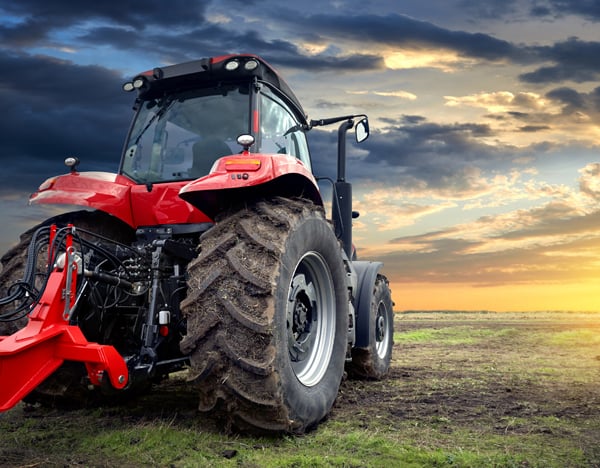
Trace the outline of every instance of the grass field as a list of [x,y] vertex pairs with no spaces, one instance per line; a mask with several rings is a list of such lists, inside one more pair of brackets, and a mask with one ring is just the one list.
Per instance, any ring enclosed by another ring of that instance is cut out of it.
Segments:
[[393,364],[389,378],[379,382],[345,380],[330,418],[306,436],[267,438],[224,434],[195,413],[196,395],[181,374],[130,405],[63,411],[21,405],[0,415],[0,466],[40,467],[45,466],[141,466],[192,467],[200,466],[289,467],[337,466],[342,467],[442,466],[455,467],[577,467],[600,466],[600,314],[544,312],[524,313],[411,312],[397,314]]

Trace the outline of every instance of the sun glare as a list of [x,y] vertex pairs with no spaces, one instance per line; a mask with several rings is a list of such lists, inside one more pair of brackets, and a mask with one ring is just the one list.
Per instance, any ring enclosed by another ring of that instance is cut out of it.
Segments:
[[383,56],[387,68],[394,70],[402,69],[425,68],[435,68],[440,69],[445,72],[451,72],[455,71],[458,65],[469,61],[463,57],[459,57],[457,53],[443,50],[435,50],[420,49],[416,50],[396,50]]

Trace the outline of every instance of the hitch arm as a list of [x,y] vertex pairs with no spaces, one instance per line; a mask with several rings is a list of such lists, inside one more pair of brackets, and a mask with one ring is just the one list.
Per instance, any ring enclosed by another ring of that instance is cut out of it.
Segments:
[[128,370],[125,361],[113,346],[88,342],[79,328],[68,323],[69,318],[66,313],[75,303],[77,270],[78,266],[73,254],[72,235],[68,234],[66,243],[67,261],[65,266],[56,266],[50,274],[42,296],[31,312],[28,323],[24,328],[9,336],[0,336],[0,411],[8,410],[14,406],[56,370],[66,360],[81,362],[85,364],[90,381],[93,385],[100,385],[101,381],[107,377],[114,388],[121,389],[125,387],[128,381]]

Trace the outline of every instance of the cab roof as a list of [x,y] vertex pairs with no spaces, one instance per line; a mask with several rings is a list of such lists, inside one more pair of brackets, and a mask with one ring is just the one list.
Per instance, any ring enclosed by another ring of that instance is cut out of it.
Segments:
[[299,101],[291,89],[271,65],[260,57],[250,54],[232,54],[187,62],[163,67],[159,67],[143,72],[122,86],[125,91],[138,90],[138,99],[143,100],[155,99],[167,93],[211,86],[226,82],[252,82],[256,80],[268,83],[280,92],[297,110],[302,117],[306,120],[306,115]]

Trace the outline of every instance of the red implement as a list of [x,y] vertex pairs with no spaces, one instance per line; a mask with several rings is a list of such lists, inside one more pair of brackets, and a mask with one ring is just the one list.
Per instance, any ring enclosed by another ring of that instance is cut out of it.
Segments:
[[126,363],[113,346],[103,345],[88,342],[78,327],[69,324],[70,312],[75,303],[76,296],[77,260],[73,250],[71,236],[67,236],[66,261],[64,266],[56,266],[49,277],[43,295],[30,314],[28,324],[22,329],[10,336],[0,336],[0,411],[5,411],[13,407],[33,390],[59,367],[66,360],[82,362],[86,365],[91,384],[100,385],[102,379],[107,375],[113,388],[122,389],[127,385],[128,373]]

